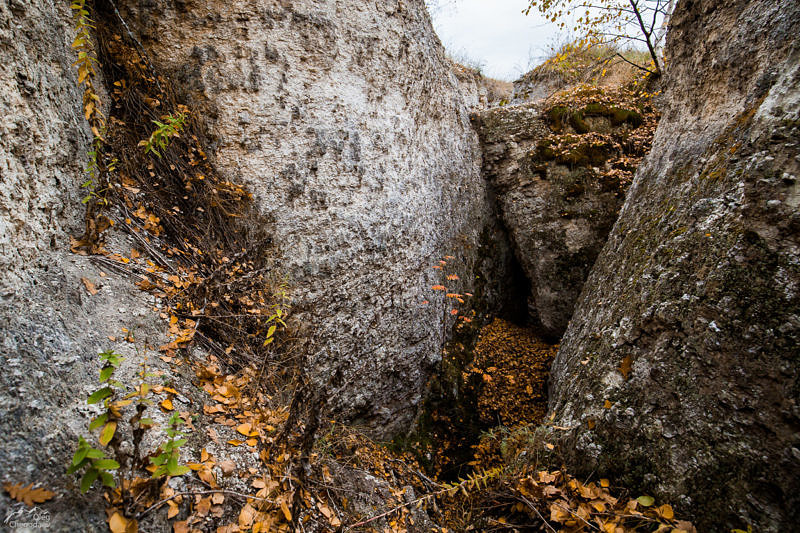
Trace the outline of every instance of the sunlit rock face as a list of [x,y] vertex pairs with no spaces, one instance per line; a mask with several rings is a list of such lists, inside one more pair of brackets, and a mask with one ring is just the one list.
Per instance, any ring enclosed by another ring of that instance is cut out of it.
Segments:
[[557,425],[574,427],[563,447],[569,468],[609,476],[639,493],[653,494],[674,502],[704,531],[726,531],[733,527],[775,532],[792,530],[799,521],[800,463],[798,357],[800,341],[800,151],[797,144],[800,114],[800,5],[795,2],[686,0],[677,3],[667,45],[666,106],[650,155],[640,167],[611,236],[588,279],[552,369],[550,405]]
[[479,174],[480,156],[463,98],[421,0],[376,2],[350,1],[152,1],[120,3],[120,9],[159,69],[170,75],[187,102],[202,111],[215,142],[214,164],[233,181],[245,183],[253,192],[282,256],[279,264],[289,278],[295,316],[305,326],[300,335],[309,341],[301,350],[311,355],[311,375],[334,409],[350,419],[365,423],[384,436],[406,428],[414,415],[426,378],[440,356],[446,310],[431,297],[430,286],[441,281],[433,267],[444,254],[456,257],[451,263],[464,280],[485,279],[496,254],[479,257],[480,237],[495,235],[484,183]]

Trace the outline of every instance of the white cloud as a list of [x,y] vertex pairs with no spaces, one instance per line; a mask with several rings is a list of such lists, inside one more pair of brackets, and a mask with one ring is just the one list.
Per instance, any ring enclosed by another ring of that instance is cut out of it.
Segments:
[[541,59],[547,49],[559,37],[556,27],[533,12],[527,16],[522,13],[528,4],[528,0],[452,0],[448,2],[439,0],[440,7],[434,10],[432,17],[436,31],[448,51],[456,58],[465,56],[480,64],[485,75],[510,81],[517,78],[529,69],[531,60]]

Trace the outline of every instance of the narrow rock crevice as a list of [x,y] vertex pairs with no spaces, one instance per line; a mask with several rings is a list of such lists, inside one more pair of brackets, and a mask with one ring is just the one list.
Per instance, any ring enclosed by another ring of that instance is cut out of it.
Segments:
[[651,101],[641,90],[633,86],[580,88],[562,92],[544,101],[495,108],[472,114],[472,121],[480,136],[483,153],[483,174],[492,189],[498,216],[508,231],[517,262],[528,279],[527,307],[531,324],[546,338],[555,342],[565,331],[584,283],[613,226],[638,163],[648,150],[658,118]]

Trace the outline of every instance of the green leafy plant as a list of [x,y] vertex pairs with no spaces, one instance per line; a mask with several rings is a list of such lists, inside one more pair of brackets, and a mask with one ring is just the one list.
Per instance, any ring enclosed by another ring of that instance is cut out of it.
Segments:
[[[117,400],[120,391],[126,389],[126,385],[115,379],[114,375],[125,357],[111,350],[98,354],[103,364],[99,372],[100,387],[88,396],[87,404],[92,405],[102,403],[105,410],[87,425],[90,432],[99,431],[97,441],[100,447],[95,449],[83,436],[79,437],[77,449],[67,470],[68,476],[82,471],[80,486],[82,492],[87,492],[98,478],[106,488],[117,488],[117,481],[126,479],[121,468],[126,465],[131,479],[135,476],[137,467],[143,467],[139,462],[139,449],[144,432],[156,424],[151,418],[144,416],[147,409],[153,402],[149,399],[152,389],[146,379],[155,375],[148,372],[146,362],[141,363],[140,381],[132,392]],[[187,473],[190,469],[178,463],[179,449],[187,441],[177,428],[185,422],[174,412],[165,431],[169,439],[160,446],[156,454],[151,454],[150,462],[157,466],[151,477],[177,476]],[[122,410],[135,403],[136,412],[128,421],[134,447],[133,456],[130,462],[118,445]],[[114,458],[110,458],[104,448],[113,450]],[[114,478],[111,471],[116,471],[118,479]]]
[[99,477],[103,485],[110,488],[116,487],[116,483],[113,476],[109,471],[119,469],[120,465],[117,461],[107,458],[104,451],[94,448],[82,437],[80,437],[78,447],[73,457],[72,462],[66,474],[73,474],[79,471],[84,470],[80,483],[80,488],[81,492],[86,493],[94,482]]
[[101,131],[105,121],[103,116],[99,109],[100,100],[93,83],[96,76],[95,66],[98,62],[90,33],[94,26],[85,0],[75,0],[71,5],[74,19],[76,36],[71,46],[78,52],[77,60],[72,64],[78,68],[78,85],[84,85],[83,107],[85,118],[90,124],[95,139],[102,139]]
[[158,127],[153,132],[148,139],[140,141],[139,146],[145,147],[145,153],[153,153],[161,159],[162,156],[159,150],[163,152],[169,145],[172,138],[180,137],[180,133],[185,127],[188,114],[185,110],[182,110],[175,115],[167,115],[163,117],[164,122],[158,121],[152,121]]
[[[104,385],[90,394],[87,399],[87,404],[96,404],[102,401],[106,411],[95,418],[89,423],[89,430],[94,431],[102,427],[98,440],[102,447],[106,447],[114,437],[117,427],[117,422],[120,416],[119,406],[114,402],[116,388],[122,388],[122,384],[111,378],[124,357],[110,350],[98,354],[104,363],[100,371],[99,382]],[[74,474],[80,471],[84,472],[79,486],[82,492],[87,492],[96,479],[100,478],[103,485],[113,489],[116,485],[114,478],[109,471],[119,469],[120,465],[118,461],[108,458],[103,450],[91,446],[83,437],[79,437],[78,447],[73,457],[71,464],[67,470],[68,475]]]
[[[89,177],[80,187],[86,189],[87,193],[82,200],[83,205],[94,199],[100,205],[105,206],[109,203],[104,194],[110,188],[106,187],[98,188],[97,184],[100,182],[101,169],[98,160],[98,158],[101,153],[103,142],[101,137],[95,137],[92,144],[92,149],[88,152],[89,160],[85,170]],[[112,172],[116,170],[116,166],[118,163],[118,158],[112,158],[106,167],[106,172]]]
[[107,128],[106,119],[100,108],[102,103],[94,84],[97,74],[96,67],[99,63],[91,32],[95,29],[94,22],[90,17],[90,3],[85,0],[72,0],[71,7],[74,21],[75,37],[71,46],[77,53],[77,59],[73,64],[77,69],[77,85],[83,87],[82,111],[94,137],[88,155],[89,159],[86,170],[89,176],[82,186],[87,192],[81,202],[86,205],[86,229],[84,234],[75,245],[79,247],[87,247],[92,251],[96,251],[96,246],[100,239],[100,235],[110,224],[100,221],[99,210],[109,204],[106,193],[110,190],[108,173],[114,170],[117,163],[116,159],[108,158],[105,136]]
[[95,64],[98,63],[91,38],[90,32],[94,27],[93,22],[89,17],[89,12],[85,0],[76,0],[71,5],[75,23],[76,36],[71,46],[78,52],[77,60],[72,64],[78,68],[78,85],[84,85],[83,107],[85,118],[89,122],[94,136],[89,154],[89,161],[86,169],[89,179],[83,183],[82,188],[88,189],[88,193],[81,202],[85,204],[94,198],[102,201],[103,205],[108,204],[95,188],[102,170],[98,160],[103,144],[103,135],[105,127],[105,120],[99,109],[100,99],[95,90],[93,81],[96,76]]
[[269,324],[265,341],[262,345],[266,346],[272,343],[275,339],[274,335],[277,329],[277,325],[281,325],[285,329],[287,326],[284,320],[287,314],[283,304],[289,298],[286,294],[285,288],[281,287],[277,295],[281,301],[272,306],[273,314],[267,319],[266,324]]
[[157,467],[152,474],[153,478],[168,476],[179,476],[191,471],[188,467],[179,464],[179,448],[184,445],[187,441],[178,429],[184,422],[178,413],[176,412],[170,417],[169,424],[165,431],[169,439],[159,447],[159,453],[150,458],[150,462]]
[[104,446],[108,445],[115,435],[118,421],[121,415],[120,408],[125,405],[114,401],[116,396],[116,389],[123,389],[124,385],[118,381],[111,379],[119,364],[125,358],[111,350],[98,354],[105,364],[101,369],[99,381],[105,385],[91,394],[87,399],[88,404],[95,404],[102,401],[106,411],[91,421],[89,431],[102,427],[99,438],[99,443]]

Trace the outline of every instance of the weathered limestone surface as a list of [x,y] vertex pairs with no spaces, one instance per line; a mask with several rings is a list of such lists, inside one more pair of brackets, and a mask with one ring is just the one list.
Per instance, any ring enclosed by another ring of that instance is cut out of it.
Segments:
[[588,280],[553,367],[550,403],[558,425],[575,427],[563,448],[569,468],[609,476],[632,489],[669,499],[692,516],[700,531],[723,531],[752,524],[757,531],[790,531],[800,522],[800,418],[798,368],[800,337],[800,83],[800,6],[797,2],[684,0],[677,3],[667,47],[666,106],[651,153],[637,173],[615,227]]
[[[98,378],[97,352],[112,348],[128,356],[134,350],[131,344],[109,341],[108,336],[120,336],[120,327],[130,328],[154,344],[163,339],[155,316],[148,312],[154,303],[129,282],[108,271],[105,278],[88,258],[69,253],[69,236],[82,233],[84,208],[81,202],[81,188],[91,135],[83,119],[80,88],[72,64],[75,52],[69,48],[73,38],[69,3],[13,0],[0,3],[0,368],[0,482],[41,484],[57,493],[53,500],[42,506],[51,516],[44,526],[51,531],[108,531],[101,501],[88,505],[75,486],[69,486],[65,472],[80,433],[84,433],[88,417],[94,412],[84,401]],[[11,501],[3,490],[0,495],[0,529],[10,528],[9,513],[24,505]],[[93,281],[100,292],[90,297],[81,282],[81,276]],[[128,378],[137,371],[135,362],[123,370]],[[131,244],[118,239],[123,254],[129,252]],[[24,523],[30,515],[22,514],[17,520]]]
[[282,251],[282,265],[289,277],[296,315],[305,323],[316,383],[327,389],[332,408],[386,436],[408,427],[430,370],[440,357],[443,309],[420,304],[431,297],[429,287],[438,281],[431,266],[445,254],[457,256],[464,273],[476,272],[479,239],[492,218],[479,170],[480,155],[463,100],[421,0],[293,2],[267,0],[219,2],[208,0],[181,2],[152,0],[145,2],[120,2],[120,9],[162,72],[169,74],[189,103],[205,114],[216,145],[215,165],[233,181],[246,183],[253,192],[264,217],[272,220],[273,239]]
[[512,83],[485,77],[479,70],[459,64],[451,60],[451,69],[456,79],[465,104],[470,110],[475,111],[506,104],[511,99]]
[[[383,436],[405,429],[412,418],[430,369],[439,358],[447,312],[440,301],[424,307],[431,285],[441,281],[431,267],[445,254],[456,256],[463,280],[481,279],[484,302],[496,300],[499,291],[485,283],[498,261],[509,256],[502,231],[493,221],[479,169],[480,155],[461,95],[421,1],[386,2],[151,1],[119,3],[132,31],[142,40],[155,62],[206,120],[217,149],[215,164],[233,180],[249,185],[273,228],[293,290],[294,308],[307,336],[317,383],[327,388],[332,406],[350,418],[365,421]],[[64,486],[66,464],[93,411],[84,404],[97,379],[97,353],[110,347],[130,357],[121,372],[126,379],[135,379],[134,346],[121,342],[120,327],[135,329],[138,340],[157,346],[165,342],[153,299],[107,269],[103,278],[91,259],[69,253],[69,236],[82,233],[81,185],[91,136],[84,122],[70,44],[73,34],[69,3],[10,0],[0,4],[0,352],[4,370],[0,375],[0,470],[4,482],[44,482],[59,495],[49,505],[52,531],[105,530],[102,503],[88,506],[73,487]],[[128,255],[132,242],[110,232],[107,249]],[[79,278],[93,281],[101,292],[90,297]],[[0,492],[0,521],[12,502]]]

